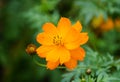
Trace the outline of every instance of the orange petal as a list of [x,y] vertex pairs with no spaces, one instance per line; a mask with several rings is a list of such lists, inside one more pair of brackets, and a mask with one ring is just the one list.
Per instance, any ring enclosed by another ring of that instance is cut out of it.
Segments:
[[[63,64],[64,62],[66,62],[70,60],[70,52],[64,48],[61,48],[59,49],[60,51],[59,51],[59,54],[60,54],[60,64]],[[60,49],[61,49],[61,50]]]
[[80,47],[76,49],[70,51],[71,55],[71,56],[73,59],[82,61],[83,60],[85,56],[85,52],[83,48]]
[[53,37],[53,36],[57,34],[57,28],[51,23],[47,23],[43,25],[43,28],[44,32],[48,34]]
[[79,32],[81,32],[82,28],[82,26],[80,22],[78,20],[72,27],[78,31]]
[[79,39],[79,35],[80,33],[79,32],[72,28],[70,28],[70,29],[67,34],[68,35],[64,38],[64,42],[67,43],[75,41]]
[[40,33],[38,34],[36,39],[37,41],[38,42],[43,45],[53,45],[53,38],[48,35],[49,34],[42,32],[44,33]]
[[47,53],[46,60],[49,61],[55,62],[59,60],[60,56],[58,53],[59,52],[57,48],[53,48],[50,52]]
[[60,35],[64,38],[69,30],[71,26],[71,23],[69,19],[64,17],[61,17],[60,22],[59,20],[57,28],[58,30]]
[[[66,48],[71,50],[74,49],[78,48],[80,45],[85,44],[88,40],[88,38],[87,33],[80,33],[78,38],[77,32],[75,37],[76,37],[73,42],[71,38],[71,42],[69,38],[69,41],[65,43],[65,46]],[[66,39],[68,39],[67,37]]]
[[49,61],[47,63],[47,68],[51,70],[53,70],[58,67],[59,63],[57,60],[57,62],[53,62]]
[[69,61],[70,57],[70,54],[68,50],[67,51],[64,47],[60,47],[58,48],[57,48],[53,50],[48,53],[46,54],[48,54],[46,58],[47,61],[50,61],[55,62],[59,60],[60,60],[60,64],[64,64],[62,63]]
[[50,51],[55,47],[53,46],[40,46],[40,47],[36,49],[36,51],[38,55],[39,56],[43,58],[47,57],[46,56],[46,53]]
[[73,70],[77,65],[77,60],[71,59],[69,61],[64,63],[67,68]]
[[[78,42],[79,43],[78,41],[79,37],[79,32],[72,28],[71,28],[68,33],[66,37],[64,39],[64,44],[67,49],[74,49],[80,46],[79,45]],[[76,44],[77,41],[78,43]]]
[[87,34],[88,33],[80,33],[80,40],[79,38],[80,45],[81,45],[85,44],[88,40],[89,38]]

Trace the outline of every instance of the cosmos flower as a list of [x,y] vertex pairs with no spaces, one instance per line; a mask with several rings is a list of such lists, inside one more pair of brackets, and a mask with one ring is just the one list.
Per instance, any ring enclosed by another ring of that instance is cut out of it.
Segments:
[[103,22],[100,26],[100,29],[103,31],[108,31],[114,28],[114,23],[112,19],[110,18],[107,19],[107,20]]
[[37,51],[38,56],[42,58],[45,58],[47,62],[47,68],[52,70],[56,68],[60,65],[65,65],[68,69],[72,69],[76,67],[77,65],[78,60],[82,61],[83,60],[85,56],[85,52],[83,48],[79,47],[84,44],[88,41],[88,37],[87,33],[81,32],[83,33],[80,33],[82,29],[82,27],[79,21],[78,21],[73,25],[71,25],[71,23],[69,19],[64,17],[60,17],[62,18],[60,19],[57,26],[53,25],[55,24],[49,23],[45,23],[42,28],[43,30],[43,32],[38,34],[36,38],[37,42],[41,44],[41,46],[37,48],[36,53]]

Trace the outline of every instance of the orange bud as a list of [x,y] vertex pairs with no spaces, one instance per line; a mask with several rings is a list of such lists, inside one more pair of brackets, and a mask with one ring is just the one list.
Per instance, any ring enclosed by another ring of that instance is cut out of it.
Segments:
[[36,53],[36,46],[33,44],[29,44],[26,49],[26,52],[30,55],[32,55]]
[[102,31],[106,31],[110,30],[114,28],[114,23],[112,19],[110,18],[107,19],[107,20],[103,22],[100,26],[100,28]]

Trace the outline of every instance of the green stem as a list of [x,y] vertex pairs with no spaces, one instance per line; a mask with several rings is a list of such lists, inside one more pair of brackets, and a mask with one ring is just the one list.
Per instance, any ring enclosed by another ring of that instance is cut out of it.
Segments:
[[[48,67],[44,64],[40,63],[34,59],[34,62],[39,66],[44,67]],[[62,69],[66,67],[63,66],[59,66],[56,68]]]
[[88,74],[88,82],[89,82],[89,78],[90,79]]
[[39,63],[39,62],[34,59],[34,61],[37,65],[42,67],[46,67],[46,65],[44,64]]

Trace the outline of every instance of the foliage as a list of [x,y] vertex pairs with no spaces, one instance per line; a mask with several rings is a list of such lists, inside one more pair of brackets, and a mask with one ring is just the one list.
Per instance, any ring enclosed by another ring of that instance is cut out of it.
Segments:
[[[120,71],[120,60],[114,60],[114,57],[107,53],[107,55],[104,54],[102,55],[97,52],[94,51],[87,47],[86,48],[87,54],[85,60],[83,62],[79,62],[79,64],[76,69],[72,70],[73,71],[68,70],[68,72],[63,75],[63,78],[61,82],[111,82],[115,81],[113,82],[118,82],[120,81],[119,76],[113,76],[113,74],[119,74],[120,72],[117,71]],[[87,72],[88,69],[91,69],[91,73],[90,74],[88,73]],[[83,81],[84,80],[86,81]]]
[[56,23],[57,19],[58,21],[59,16],[58,12],[54,9],[59,0],[55,0],[49,1],[41,0],[41,3],[40,4],[35,6],[29,10],[23,13],[23,17],[26,19],[29,24],[32,24],[30,25],[33,29],[34,28],[40,29],[41,32],[41,28],[39,27],[41,27],[43,23],[48,22],[52,22]]
[[112,1],[104,0],[98,0],[100,1],[96,0],[91,0],[93,1],[89,0],[76,0],[75,4],[78,8],[79,6],[80,8],[79,16],[81,20],[82,18],[82,20],[85,25],[89,23],[95,15],[97,18],[99,15],[103,15],[104,19],[107,19],[108,15],[112,15],[118,13],[116,14],[120,14],[119,7],[120,9],[120,2],[117,0]]

